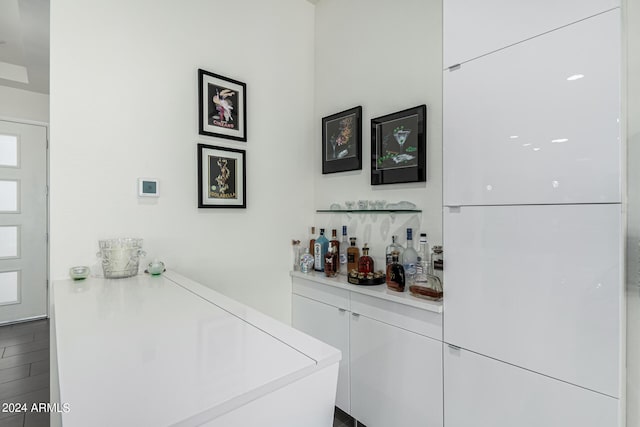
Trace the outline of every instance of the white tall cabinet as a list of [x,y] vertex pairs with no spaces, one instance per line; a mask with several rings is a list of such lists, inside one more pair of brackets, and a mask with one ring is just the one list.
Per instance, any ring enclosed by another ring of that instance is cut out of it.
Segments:
[[444,243],[446,250],[444,317],[444,418],[446,427],[477,425],[505,426],[616,426],[620,423],[621,372],[622,242],[620,110],[620,12],[618,2],[606,0],[551,2],[489,0],[475,6],[461,0],[444,0],[444,125],[443,129],[444,185]]

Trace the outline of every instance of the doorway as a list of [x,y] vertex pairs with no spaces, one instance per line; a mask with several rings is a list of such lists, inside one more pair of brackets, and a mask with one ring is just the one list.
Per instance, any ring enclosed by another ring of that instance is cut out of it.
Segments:
[[11,323],[45,317],[47,313],[48,279],[48,213],[47,164],[47,127],[43,125],[29,124],[4,120],[0,120],[0,324]]

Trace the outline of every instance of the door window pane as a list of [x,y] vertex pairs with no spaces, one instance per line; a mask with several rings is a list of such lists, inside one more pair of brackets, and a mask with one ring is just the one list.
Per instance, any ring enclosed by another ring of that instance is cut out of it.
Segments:
[[0,180],[0,212],[17,212],[19,204],[18,203],[18,181]]
[[19,256],[19,226],[0,226],[0,258],[14,258]]
[[0,166],[18,167],[18,137],[13,135],[6,135],[0,134]]
[[9,271],[7,272],[0,272],[0,304],[6,304],[15,303],[19,302],[19,285],[20,276],[19,271]]

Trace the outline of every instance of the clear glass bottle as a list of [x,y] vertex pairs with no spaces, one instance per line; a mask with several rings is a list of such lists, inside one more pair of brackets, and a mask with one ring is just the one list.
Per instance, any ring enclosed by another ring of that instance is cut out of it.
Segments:
[[430,272],[429,251],[428,247],[427,237],[426,233],[421,233],[419,242],[418,257],[416,268],[416,275],[414,281],[417,285],[419,281],[420,282],[426,282],[426,275]]
[[428,252],[428,247],[425,234],[423,243],[421,235],[420,249],[419,254],[424,261],[419,261],[419,266],[415,281],[413,285],[409,286],[409,290],[411,294],[417,297],[433,300],[438,300],[442,298],[443,294],[442,279],[435,274],[434,275],[433,262],[433,253],[431,254],[431,258],[428,262],[426,259],[426,255],[422,256]]
[[434,270],[436,271],[440,270],[441,272],[443,269],[443,247],[440,245],[434,245],[432,249],[431,260],[431,266],[432,264]]
[[402,255],[402,262],[405,272],[405,278],[406,284],[410,286],[414,284],[416,271],[416,267],[418,260],[418,254],[413,246],[412,232],[412,228],[407,228],[407,240],[406,247]]
[[387,265],[391,264],[392,260],[392,252],[397,251],[399,255],[399,259],[401,259],[403,250],[403,247],[398,243],[397,242],[397,237],[399,237],[395,235],[393,236],[392,237],[392,243],[387,246],[385,251],[386,255],[386,265]]
[[443,279],[443,247],[440,245],[434,245],[432,249],[430,265],[432,269],[432,273],[440,278],[441,282]]
[[330,247],[324,257],[324,268],[325,276],[329,277],[333,277],[337,275],[339,267],[339,260],[338,249],[335,245]]
[[391,255],[392,257],[392,261],[386,268],[386,280],[387,288],[394,291],[401,292],[405,291],[405,274],[403,266],[399,262],[399,251],[393,251]]
[[347,251],[347,269],[349,273],[354,270],[358,270],[360,254],[359,249],[356,244],[356,237],[350,237],[350,245]]
[[303,273],[309,273],[313,270],[314,262],[314,258],[309,252],[309,248],[305,248],[305,252],[300,258],[300,271]]
[[342,229],[342,236],[339,249],[339,261],[340,265],[339,274],[348,274],[348,265],[347,267],[348,262],[347,251],[348,247],[347,236],[347,226],[343,224]]
[[311,228],[311,232],[309,240],[309,252],[312,256],[314,255],[314,251],[315,241],[316,231],[315,226],[312,226]]
[[329,241],[324,235],[325,230],[322,227],[320,230],[320,235],[316,239],[314,245],[314,269],[317,271],[324,271],[324,255],[328,252]]
[[359,257],[358,266],[358,273],[368,274],[374,272],[374,263],[373,259],[368,255],[369,249],[366,243],[362,249],[363,255]]
[[293,263],[293,271],[299,271],[300,269],[300,265],[299,263],[301,255],[301,251],[300,240],[298,240],[292,239],[292,243]]

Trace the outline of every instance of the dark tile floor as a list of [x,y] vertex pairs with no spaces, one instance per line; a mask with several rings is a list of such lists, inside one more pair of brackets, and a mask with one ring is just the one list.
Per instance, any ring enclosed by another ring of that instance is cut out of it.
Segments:
[[333,427],[366,427],[365,425],[358,422],[356,426],[355,420],[349,415],[340,409],[336,407],[335,410]]
[[49,426],[49,414],[45,412],[32,412],[31,408],[34,403],[49,403],[49,324],[47,319],[5,326],[0,326],[0,427],[44,427]]

